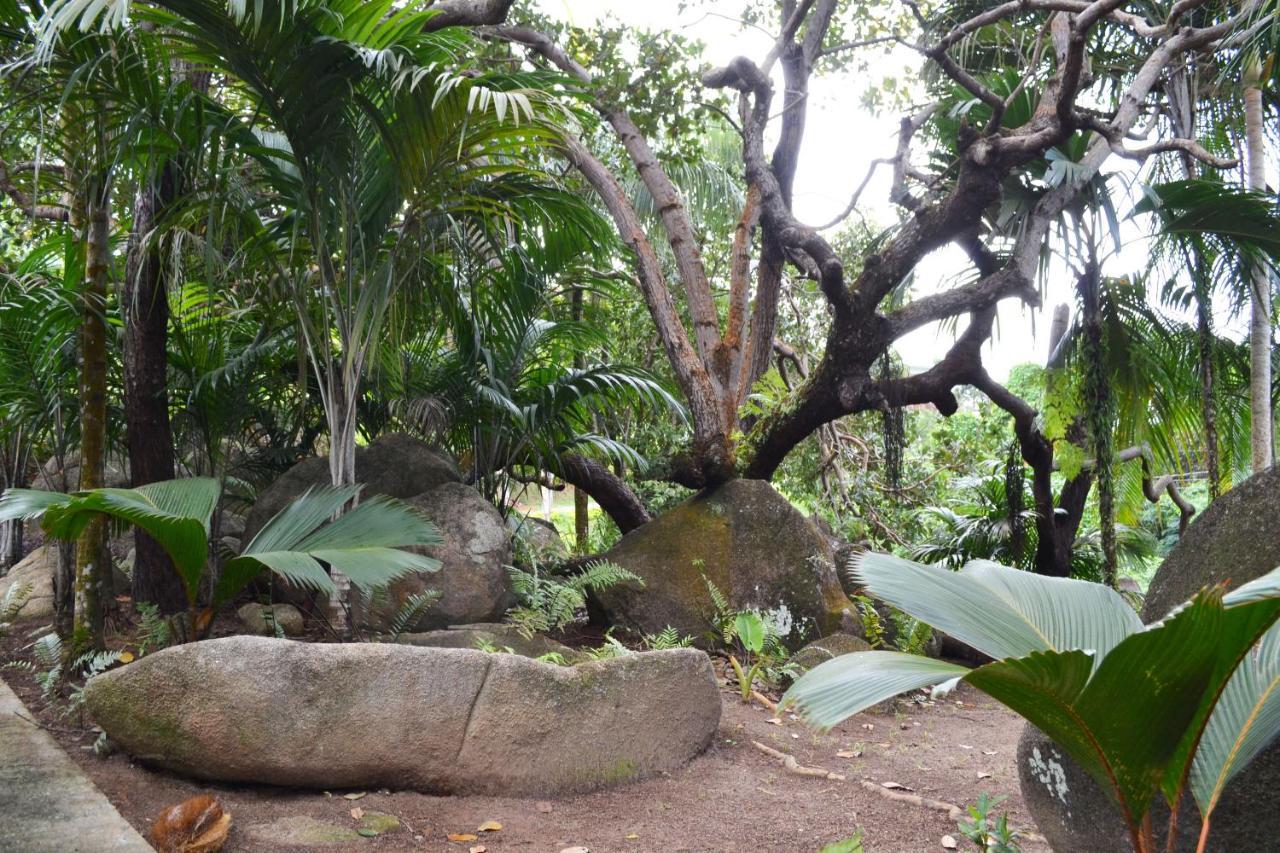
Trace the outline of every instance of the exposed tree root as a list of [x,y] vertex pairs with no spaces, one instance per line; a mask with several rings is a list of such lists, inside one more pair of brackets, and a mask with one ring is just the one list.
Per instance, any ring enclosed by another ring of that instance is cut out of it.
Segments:
[[794,757],[753,740],[753,745],[762,752],[782,762],[787,771],[796,775],[839,781],[844,781],[847,777],[821,768],[807,767],[800,765]]
[[752,690],[750,695],[752,699],[768,710],[776,713],[778,708],[777,704],[756,690]]

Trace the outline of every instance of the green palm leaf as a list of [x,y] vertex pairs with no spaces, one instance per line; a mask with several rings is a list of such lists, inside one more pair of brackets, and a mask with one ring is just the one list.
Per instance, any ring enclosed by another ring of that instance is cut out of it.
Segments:
[[329,593],[334,587],[324,566],[343,572],[354,585],[368,592],[412,572],[433,572],[441,566],[437,559],[399,549],[403,547],[428,546],[441,542],[436,527],[416,510],[400,501],[378,495],[334,519],[335,514],[359,494],[360,486],[312,488],[271,519],[237,557],[227,562],[214,594],[215,605],[229,599],[262,570],[268,570],[301,587]]
[[1118,594],[1103,586],[1077,580],[1039,576],[986,561],[973,561],[958,572],[869,551],[858,558],[850,570],[854,582],[885,602],[997,659],[1022,656],[1037,651],[1093,650],[1101,657],[1128,635],[1142,628],[1142,622]]
[[1280,628],[1273,627],[1246,657],[1229,682],[1212,714],[1192,763],[1190,786],[1204,820],[1209,819],[1228,783],[1280,733]]

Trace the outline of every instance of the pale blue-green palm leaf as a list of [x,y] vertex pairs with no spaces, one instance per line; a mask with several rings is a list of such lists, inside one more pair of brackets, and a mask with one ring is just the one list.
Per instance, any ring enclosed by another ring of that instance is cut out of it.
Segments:
[[1192,763],[1190,786],[1203,818],[1209,819],[1227,784],[1280,733],[1280,627],[1273,627],[1241,663],[1225,689],[1212,714]]
[[828,729],[846,718],[907,691],[925,688],[966,675],[971,671],[965,667],[921,656],[891,651],[868,651],[842,655],[818,665],[798,679],[783,697],[781,705],[797,705],[808,722],[822,729]]
[[1092,650],[1104,654],[1125,637],[1142,628],[1142,623],[1119,595],[1108,588],[1083,581],[1040,576],[985,561],[974,561],[958,572],[878,553],[865,553],[856,560],[851,571],[853,581],[879,599],[997,659],[1023,656],[1038,651]]

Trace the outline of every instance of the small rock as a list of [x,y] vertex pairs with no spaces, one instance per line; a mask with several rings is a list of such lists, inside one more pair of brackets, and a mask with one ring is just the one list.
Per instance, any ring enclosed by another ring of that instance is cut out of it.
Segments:
[[246,632],[257,635],[276,636],[275,625],[287,636],[297,636],[302,634],[304,629],[303,617],[299,610],[291,604],[264,605],[255,603],[248,603],[237,610],[237,615]]

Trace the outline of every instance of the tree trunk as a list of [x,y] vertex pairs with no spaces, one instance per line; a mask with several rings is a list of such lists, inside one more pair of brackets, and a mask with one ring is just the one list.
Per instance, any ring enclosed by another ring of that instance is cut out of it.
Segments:
[[[1197,334],[1202,416],[1205,433],[1207,475],[1210,501],[1215,500],[1221,493],[1221,479],[1218,432],[1216,420],[1215,381],[1213,359],[1214,343],[1209,293],[1202,293],[1198,283],[1197,288]],[[1206,273],[1203,269],[1203,259],[1198,252],[1194,274],[1199,282]]]
[[[124,404],[131,478],[134,486],[175,478],[175,456],[167,393],[167,363],[168,299],[163,260],[158,247],[148,239],[156,219],[174,196],[176,171],[170,163],[162,168],[155,185],[141,185],[136,196],[122,301],[124,321]],[[135,551],[132,591],[135,602],[153,603],[166,615],[186,610],[187,596],[181,580],[167,554],[153,538],[139,528],[134,533]]]
[[[1269,273],[1264,266],[1258,265],[1253,270],[1250,324],[1250,352],[1251,446],[1252,466],[1254,474],[1270,467],[1273,461],[1273,433],[1271,394],[1272,331],[1271,326],[1271,285]],[[1246,146],[1249,189],[1257,191],[1266,191],[1265,164],[1266,148],[1263,136],[1263,112],[1261,91],[1257,84],[1260,71],[1255,63],[1248,71],[1244,100],[1245,104]]]
[[[80,394],[81,406],[80,490],[86,490],[104,486],[106,434],[107,354],[106,300],[110,260],[109,190],[103,175],[91,182],[86,194],[85,265],[82,305]],[[101,648],[103,644],[102,603],[100,599],[101,577],[106,570],[105,519],[99,515],[92,519],[77,539],[73,633],[74,648]]]

